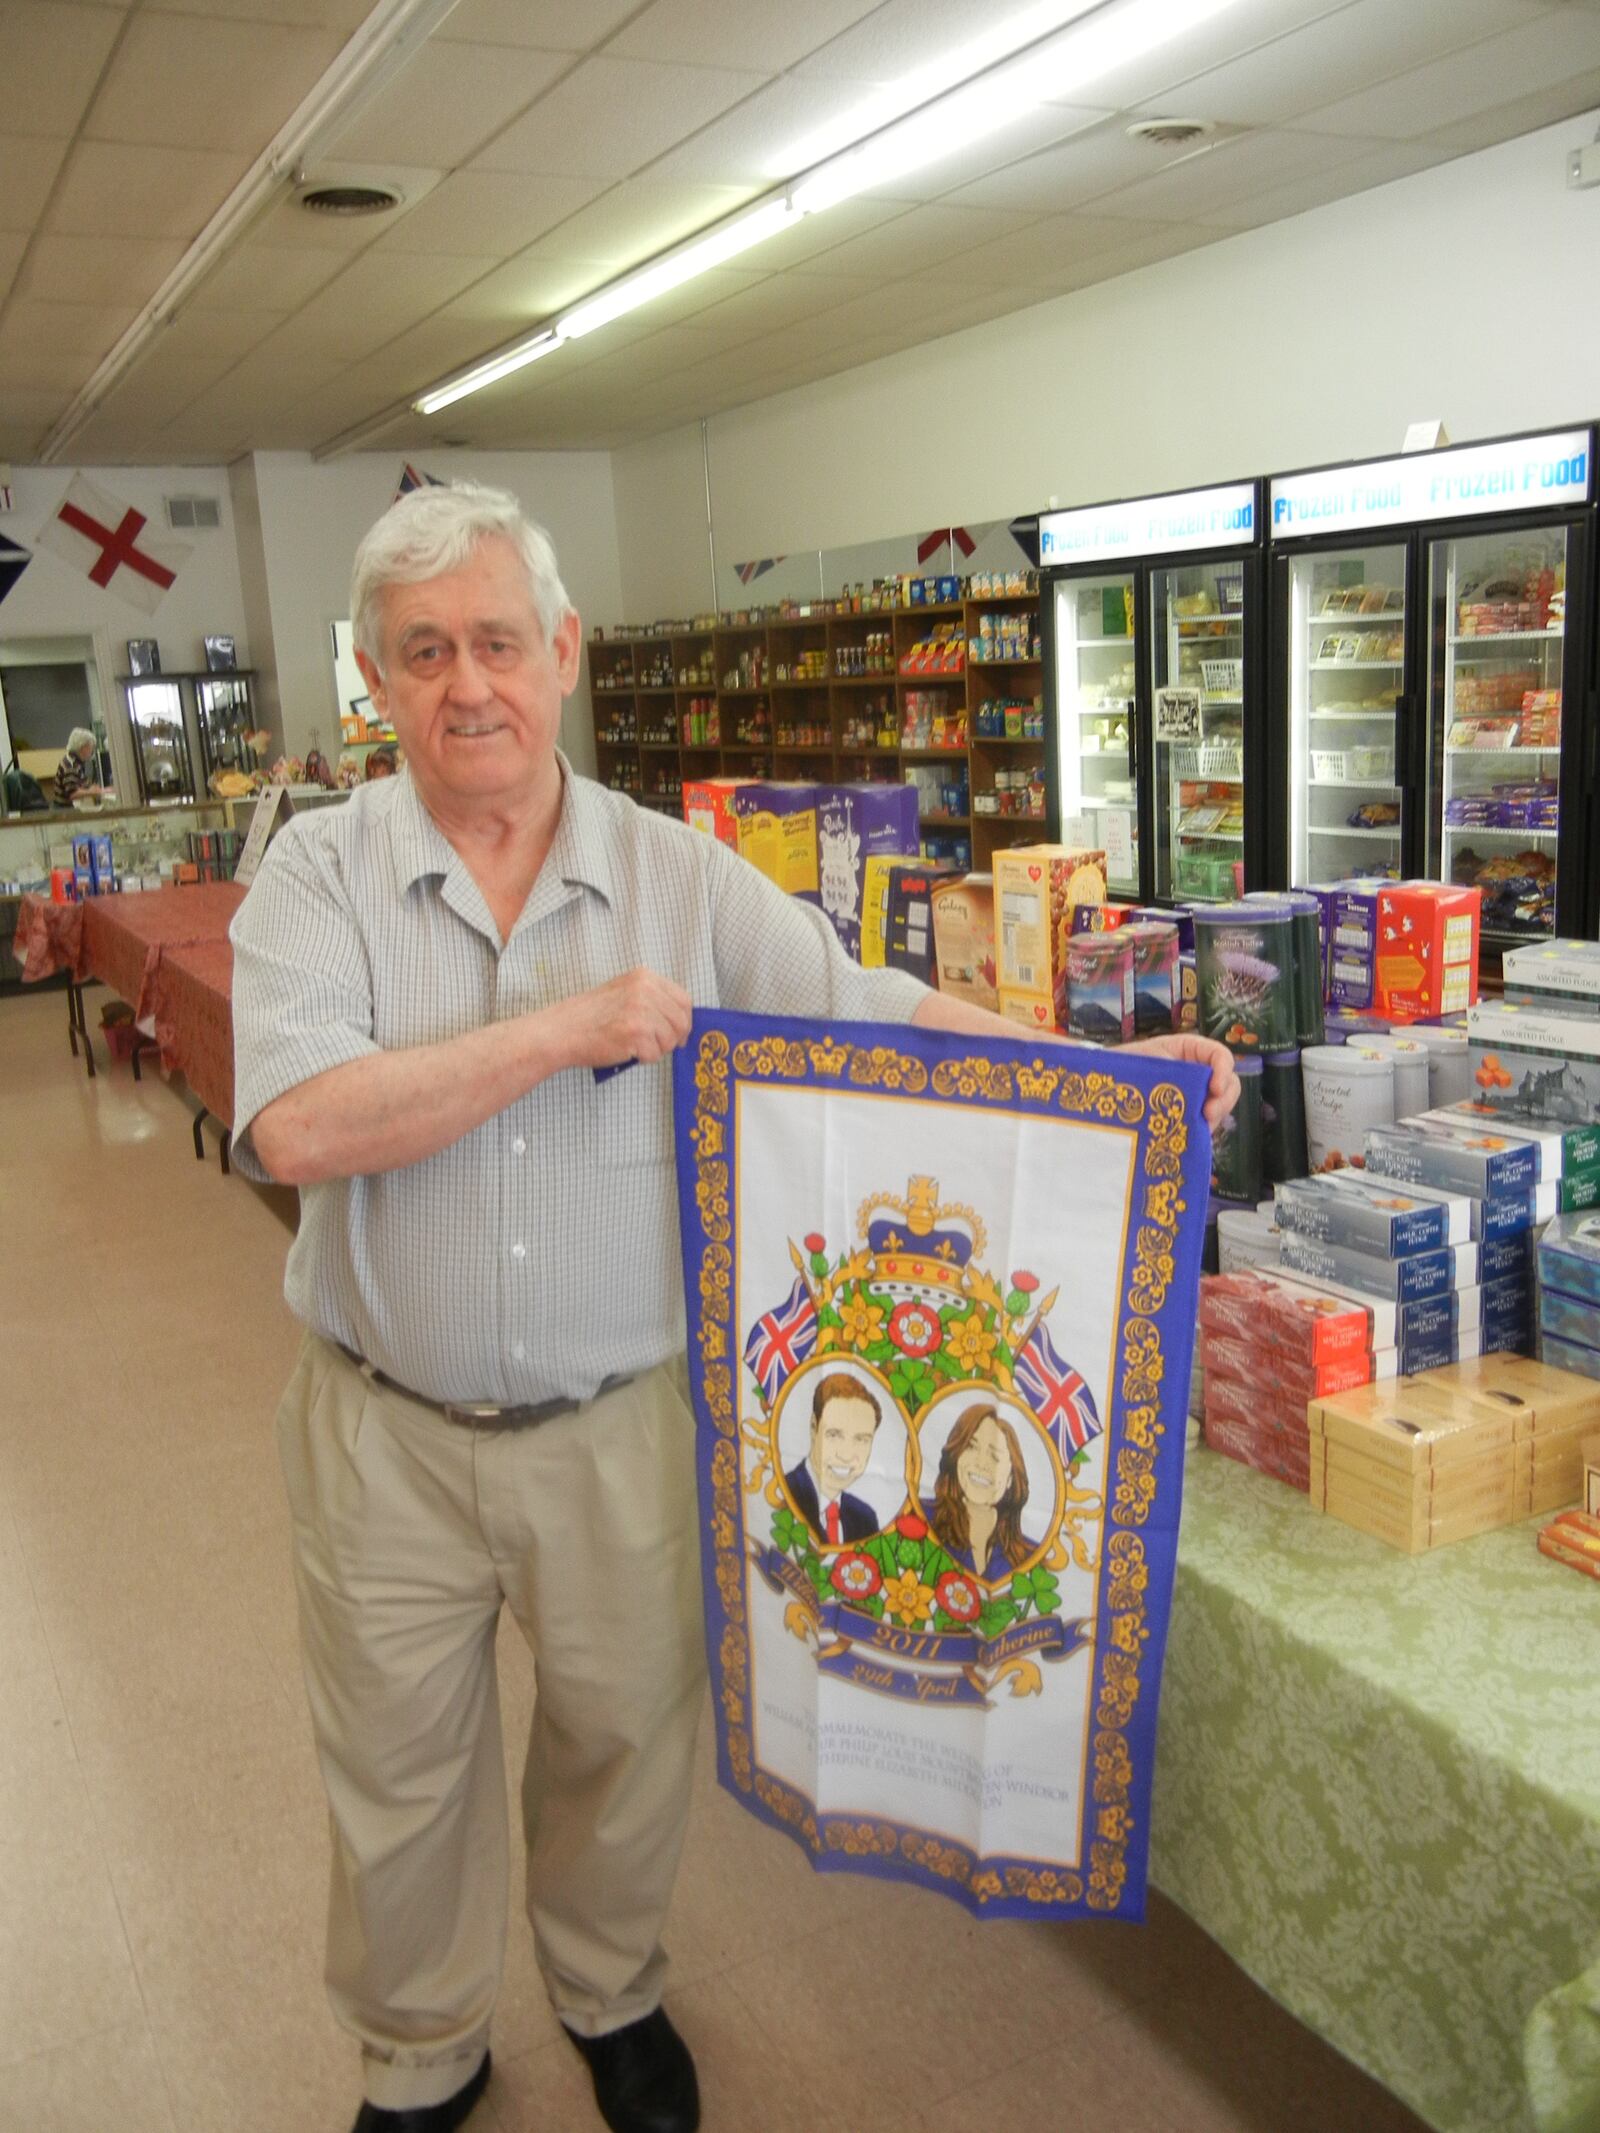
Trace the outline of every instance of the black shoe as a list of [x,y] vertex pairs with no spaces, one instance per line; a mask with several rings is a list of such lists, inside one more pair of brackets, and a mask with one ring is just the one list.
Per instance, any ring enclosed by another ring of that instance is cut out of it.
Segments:
[[573,2044],[589,2065],[600,2115],[613,2133],[694,2133],[700,2122],[698,2089],[693,2061],[686,2046],[661,2008],[616,2031],[592,2038],[567,2030]]
[[395,2110],[384,2109],[368,2101],[363,2103],[352,2133],[453,2133],[467,2118],[483,2093],[490,2077],[491,2059],[487,2049],[481,2063],[467,2083],[450,2097],[436,2105]]

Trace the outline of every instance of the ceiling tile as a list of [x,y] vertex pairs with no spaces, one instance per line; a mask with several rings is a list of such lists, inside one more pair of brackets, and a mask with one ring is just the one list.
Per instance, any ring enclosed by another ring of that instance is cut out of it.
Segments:
[[538,319],[575,301],[607,279],[612,270],[603,260],[558,260],[524,254],[489,272],[444,307],[449,315],[477,321],[487,327],[503,326],[507,337],[520,325]]
[[179,416],[221,377],[227,358],[198,359],[169,356],[164,351],[159,362],[147,362],[128,374],[103,404],[103,413],[119,423],[159,427]]
[[430,195],[377,238],[375,250],[437,251],[499,259],[520,251],[591,200],[604,188],[604,179],[544,177],[478,170],[452,172]]
[[6,134],[0,134],[0,231],[31,232],[40,215],[68,147],[65,141]]
[[[1044,217],[961,256],[949,269],[952,280],[958,286],[1004,285],[1030,282],[1048,292],[1080,260],[1116,260],[1124,244],[1155,224],[1122,223],[1100,212]],[[1120,270],[1111,264],[1107,274]]]
[[[808,218],[760,246],[759,256],[763,267],[778,273],[801,263],[811,268],[821,256],[837,251],[847,238],[882,229],[904,218],[910,211],[906,204],[859,196]],[[829,264],[829,273],[853,271],[840,264]]]
[[154,293],[183,254],[180,240],[162,241],[40,233],[29,258],[22,293],[44,301],[83,303],[126,303],[141,307]]
[[342,41],[338,35],[300,28],[143,12],[134,14],[85,121],[85,136],[96,141],[225,149],[243,141],[253,154],[281,126],[334,58]]
[[975,247],[1010,236],[1035,219],[1024,211],[947,206],[936,203],[912,208],[882,228],[853,237],[817,255],[815,263],[821,271],[864,274],[875,279],[894,279],[913,274],[959,254],[971,254]]
[[799,63],[798,71],[829,79],[868,84],[892,83],[924,72],[934,63],[956,58],[983,36],[1036,12],[1030,0],[1002,0],[979,13],[968,0],[885,0],[854,26]]
[[40,349],[36,342],[24,347],[11,345],[0,327],[0,414],[10,408],[18,392],[58,392],[64,399],[85,383],[97,364],[98,352],[68,353],[62,350]]
[[4,121],[7,133],[65,137],[74,134],[123,24],[123,17],[107,8],[69,4],[67,0],[8,0],[0,10],[0,80],[5,86]]
[[371,14],[371,0],[158,0],[163,12],[207,16],[336,31],[347,37]]
[[1593,110],[1600,105],[1600,67],[1575,73],[1553,87],[1523,95],[1464,120],[1460,120],[1419,137],[1414,146],[1451,156],[1467,153]]
[[703,180],[771,185],[805,167],[803,145],[859,103],[858,85],[793,74],[772,81],[652,164],[652,174]]
[[[1336,13],[1184,82],[1180,99],[1184,115],[1255,125],[1277,125],[1483,38],[1517,20],[1532,21],[1544,8],[1547,0],[1408,0],[1400,7],[1391,0],[1354,0]],[[1144,115],[1155,109],[1148,99],[1136,107]]]
[[305,351],[353,362],[369,355],[459,293],[481,272],[481,263],[435,254],[368,253],[358,258],[330,284],[276,331],[268,345],[288,353]]
[[1340,163],[1351,162],[1375,143],[1282,131],[1263,131],[1228,140],[1093,202],[1096,215],[1141,218],[1188,219],[1270,187],[1302,177],[1336,169]]
[[1600,13],[1562,7],[1521,28],[1478,42],[1451,56],[1414,69],[1380,86],[1307,113],[1301,122],[1305,127],[1337,134],[1361,134],[1403,141],[1491,111],[1496,105],[1542,89],[1558,87],[1573,75],[1600,67]]
[[44,303],[21,297],[12,301],[0,326],[0,349],[24,354],[102,357],[132,322],[138,307],[66,303]]
[[478,43],[540,48],[576,53],[589,51],[639,8],[639,0],[460,0],[447,19],[450,36]]
[[826,311],[874,285],[868,277],[857,280],[826,279],[795,271],[765,279],[751,290],[729,297],[699,314],[698,323],[728,345],[735,345]]
[[575,62],[568,53],[465,43],[437,36],[429,40],[369,107],[331,141],[332,151],[344,160],[382,160],[399,152],[409,161],[450,169],[466,162]]
[[810,0],[801,8],[789,0],[657,0],[613,38],[608,49],[616,55],[682,63],[726,66],[773,74],[790,67],[875,10],[879,0]]
[[1168,107],[1176,109],[1185,103],[1176,86],[1226,59],[1301,30],[1303,25],[1340,12],[1351,0],[1236,0],[1223,14],[1209,16],[1143,53],[1133,49],[1126,60],[1097,75],[1087,91],[1064,86],[1058,91],[1063,101],[1099,101],[1120,109],[1131,109],[1168,91]]
[[1258,227],[1306,212],[1339,198],[1350,197],[1410,175],[1439,161],[1437,150],[1410,144],[1385,144],[1367,148],[1352,158],[1307,171],[1280,184],[1269,185],[1212,206],[1193,206],[1194,219],[1221,232]]
[[992,173],[997,165],[1014,157],[1023,157],[1097,128],[1113,114],[1097,108],[1045,105],[1019,112],[1001,136],[990,136],[965,144],[952,134],[949,153],[902,176],[873,185],[874,197],[918,201],[946,200],[951,193]]
[[162,353],[188,359],[223,358],[234,363],[260,344],[285,321],[285,311],[232,308],[225,311],[208,311],[189,305],[162,336]]
[[237,307],[274,312],[290,312],[309,300],[342,268],[342,255],[316,246],[298,250],[250,242],[233,253],[204,280],[185,312],[186,318],[196,313],[232,314]]
[[82,141],[72,149],[60,186],[46,217],[46,227],[68,234],[192,239],[249,165],[249,152],[219,153],[190,149],[139,147]]
[[1162,170],[1195,153],[1193,148],[1164,148],[1152,142],[1129,139],[1126,128],[1130,121],[1121,114],[1052,148],[1013,163],[944,196],[944,204],[1015,208],[1040,212],[1066,212]]
[[697,185],[645,177],[623,183],[582,209],[528,248],[532,255],[556,259],[601,258],[611,262],[614,269],[637,263],[725,218],[751,197],[748,189]]
[[717,69],[674,66],[603,56],[586,61],[477,157],[478,167],[577,176],[624,177],[644,166],[761,85],[759,75]]
[[3,304],[10,290],[15,273],[28,244],[27,234],[20,232],[0,232],[0,304]]

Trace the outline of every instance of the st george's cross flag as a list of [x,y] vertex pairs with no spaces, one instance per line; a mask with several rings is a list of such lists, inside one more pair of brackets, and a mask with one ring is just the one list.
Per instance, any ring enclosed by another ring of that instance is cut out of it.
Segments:
[[190,545],[150,531],[145,515],[79,474],[72,478],[63,501],[37,537],[38,545],[88,576],[91,582],[149,613],[155,612],[191,551]]

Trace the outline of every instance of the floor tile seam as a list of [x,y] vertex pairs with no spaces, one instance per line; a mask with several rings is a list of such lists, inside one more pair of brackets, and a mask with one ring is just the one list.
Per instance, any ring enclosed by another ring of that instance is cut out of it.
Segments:
[[4,2041],[0,2038],[0,2075],[7,2074],[30,2059],[75,2049],[84,2045],[96,2037],[113,2034],[116,2030],[126,2028],[128,2023],[110,2024],[97,2023],[58,2037],[53,2043],[40,2049],[28,2049],[21,2052],[7,2051]]

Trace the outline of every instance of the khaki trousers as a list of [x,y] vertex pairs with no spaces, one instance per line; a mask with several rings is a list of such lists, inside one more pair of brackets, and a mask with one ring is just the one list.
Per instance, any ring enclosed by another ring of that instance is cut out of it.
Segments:
[[508,1825],[494,1649],[500,1606],[509,1605],[536,1658],[537,1691],[523,1786],[528,1912],[546,1985],[560,2020],[581,2034],[599,2034],[650,2013],[660,1996],[665,1960],[660,1938],[683,1840],[705,1673],[691,1417],[681,1363],[658,1368],[579,1411],[521,1431],[470,1430],[407,1398],[372,1385],[338,1348],[309,1333],[278,1413],[279,1445],[292,1513],[305,1679],[334,1832],[326,1978],[335,2016],[361,2042],[367,2097],[388,2110],[439,2103],[470,2077],[485,2047],[502,1968],[507,1905]]

